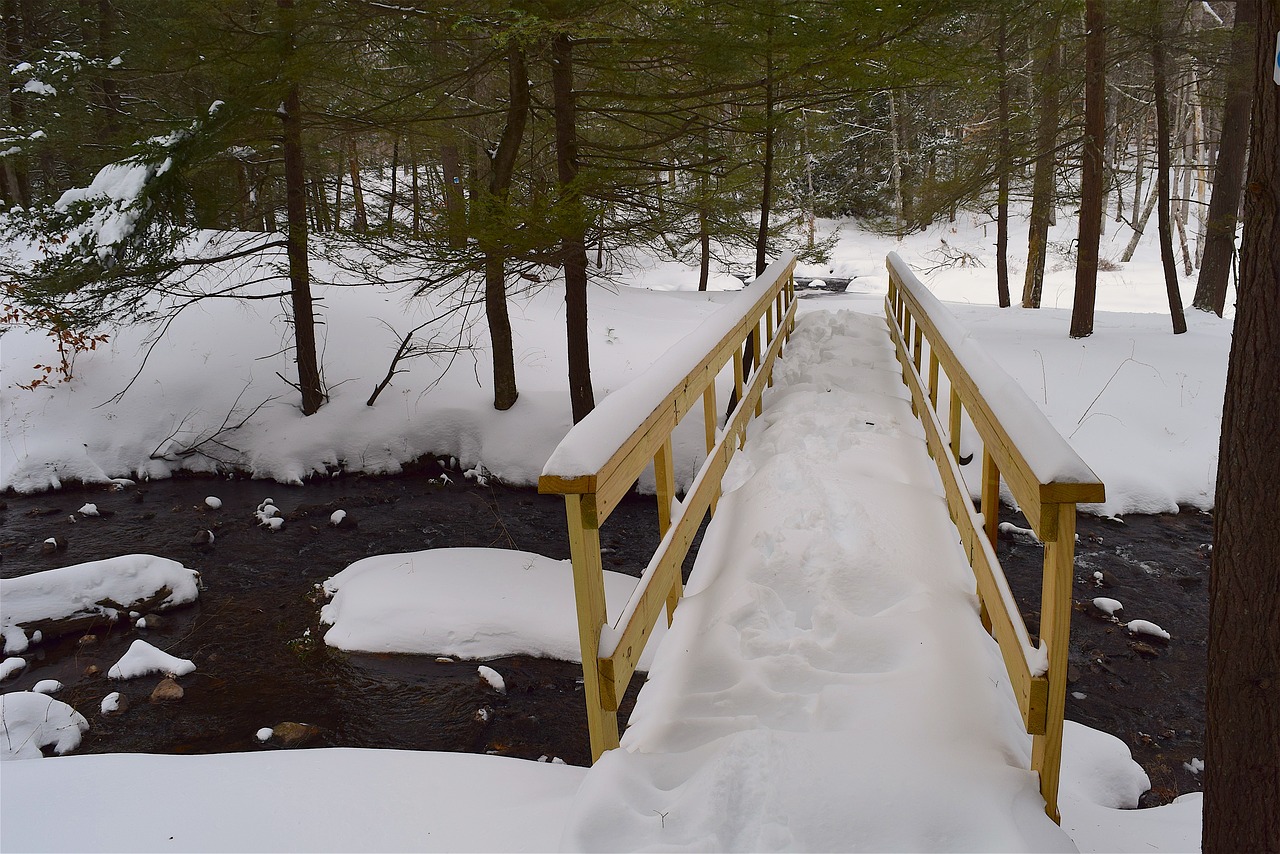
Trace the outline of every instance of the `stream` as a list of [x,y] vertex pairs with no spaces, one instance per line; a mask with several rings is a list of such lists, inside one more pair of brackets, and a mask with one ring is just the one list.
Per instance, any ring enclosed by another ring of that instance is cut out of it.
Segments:
[[[516,656],[487,661],[507,683],[502,695],[477,676],[477,663],[422,656],[347,654],[323,645],[317,585],[364,556],[445,547],[515,548],[561,559],[569,557],[562,498],[495,484],[477,484],[430,462],[393,477],[338,476],[297,487],[239,478],[180,477],[117,489],[82,486],[0,500],[0,578],[130,553],[169,557],[201,572],[205,589],[196,605],[167,612],[143,631],[122,622],[34,646],[25,655],[30,665],[0,691],[28,690],[40,679],[57,679],[66,686],[56,696],[81,711],[92,726],[77,752],[205,753],[279,748],[256,741],[257,730],[290,720],[315,725],[309,745],[481,752],[586,765],[590,756],[578,664]],[[1067,717],[1121,737],[1153,780],[1143,805],[1158,805],[1201,785],[1184,763],[1203,754],[1207,613],[1209,515],[1192,512],[1111,520],[1080,516]],[[605,568],[638,576],[659,542],[654,498],[629,495],[600,532]],[[138,637],[197,664],[196,672],[180,680],[186,695],[176,704],[147,701],[159,677],[109,682],[104,673]],[[1040,546],[1020,536],[1003,536],[999,552],[1031,632],[1037,631]],[[1124,602],[1123,617],[1154,621],[1173,635],[1168,644],[1133,636],[1089,604],[1096,595]],[[275,533],[259,526],[252,511],[269,496],[282,511],[287,524]],[[99,715],[100,700],[118,689],[130,706],[119,716]],[[620,724],[624,725],[641,682],[636,679],[621,705]],[[40,544],[52,536],[66,539],[66,550],[45,554]],[[331,528],[328,517],[340,508],[356,526]],[[84,519],[74,511],[92,501],[103,515]],[[202,529],[215,532],[213,544],[195,542]],[[223,507],[212,511],[203,501],[212,494]],[[1012,512],[1007,521],[1025,526]]]

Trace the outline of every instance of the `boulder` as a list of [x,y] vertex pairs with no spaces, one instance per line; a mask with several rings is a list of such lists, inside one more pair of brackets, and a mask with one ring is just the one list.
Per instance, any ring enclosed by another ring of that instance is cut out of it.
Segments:
[[157,684],[150,697],[151,703],[161,703],[176,702],[182,700],[185,693],[183,688],[172,678],[166,677]]
[[284,746],[289,747],[303,746],[317,740],[322,733],[321,728],[311,724],[292,722],[282,722],[272,727],[272,738]]

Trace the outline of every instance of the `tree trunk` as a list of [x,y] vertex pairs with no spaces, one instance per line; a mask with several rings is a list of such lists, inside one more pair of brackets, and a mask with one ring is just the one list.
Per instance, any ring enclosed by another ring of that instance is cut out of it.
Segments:
[[775,105],[775,88],[771,65],[767,72],[765,84],[765,106],[761,197],[759,223],[755,248],[755,276],[763,273],[769,263],[767,257],[769,224],[773,198],[776,132],[774,117]]
[[1130,261],[1145,230],[1146,226],[1158,200],[1158,192],[1152,190],[1148,195],[1147,202],[1140,216],[1134,226],[1134,232],[1121,258],[1122,263],[1126,263]]
[[1210,586],[1203,852],[1210,854],[1243,851],[1280,851],[1280,618],[1280,575],[1275,562],[1280,550],[1280,525],[1275,524],[1275,497],[1280,491],[1280,448],[1275,439],[1276,424],[1280,422],[1280,287],[1280,168],[1280,88],[1273,81],[1277,33],[1280,29],[1280,1],[1264,0],[1258,6],[1250,162],[1246,190],[1240,282],[1224,404],[1216,497],[1213,563]]
[[368,229],[367,212],[363,194],[358,156],[354,137],[349,143],[349,169],[352,183],[353,221],[353,229],[358,233],[365,233]]
[[888,91],[889,103],[889,114],[891,149],[891,175],[894,197],[895,231],[899,237],[903,236],[905,228],[905,211],[902,190],[902,161],[896,103],[892,88]]
[[1055,150],[1059,116],[1058,80],[1060,69],[1060,51],[1058,40],[1061,28],[1060,20],[1054,15],[1047,25],[1048,44],[1039,77],[1042,96],[1037,135],[1037,152],[1033,182],[1028,241],[1028,258],[1022,297],[1022,308],[1039,308],[1042,294],[1048,231],[1053,207],[1053,186],[1056,157]]
[[568,35],[562,33],[555,36],[552,42],[551,76],[555,133],[555,146],[558,182],[560,194],[559,205],[568,211],[562,218],[565,228],[561,238],[561,257],[565,278],[569,389],[574,423],[579,422],[595,408],[590,372],[587,302],[586,214],[575,182],[578,174],[575,94],[573,90],[572,43]]
[[706,292],[709,283],[710,247],[708,200],[707,175],[699,175],[699,206],[698,210],[699,244],[699,292]]
[[1193,303],[1195,308],[1222,316],[1224,312],[1230,270],[1234,253],[1238,210],[1240,202],[1251,108],[1254,92],[1251,84],[1255,61],[1254,38],[1259,0],[1238,0],[1231,44],[1231,58],[1226,89],[1226,100],[1206,225],[1206,235],[1201,268]]
[[483,225],[481,241],[485,257],[485,298],[486,314],[491,336],[494,388],[494,408],[501,411],[511,408],[518,398],[514,360],[512,331],[508,311],[506,292],[506,255],[499,242],[500,223],[506,219],[497,215],[505,207],[517,157],[523,136],[530,104],[528,77],[523,51],[513,39],[508,45],[509,98],[505,127],[491,163],[488,191],[489,210],[493,213]]
[[314,199],[320,231],[327,232],[332,230],[332,220],[323,175],[313,169],[310,183],[313,189]]
[[1007,58],[1007,15],[1002,11],[998,35],[997,62],[1000,69],[999,100],[998,187],[997,210],[997,279],[998,303],[1000,307],[1009,307],[1011,303],[1008,270],[1009,192],[1011,160],[1010,151],[1010,74]]
[[[1138,121],[1135,140],[1136,152],[1135,177],[1133,199],[1133,211],[1132,216],[1134,221],[1138,220],[1140,215],[1139,208],[1142,198],[1142,186],[1144,182],[1145,164],[1147,117],[1145,112]],[[1142,229],[1140,227],[1137,232],[1141,233]]]
[[391,164],[390,182],[386,220],[386,231],[390,234],[394,229],[394,211],[396,200],[399,163],[399,138],[394,138],[393,143],[393,154]]
[[1175,258],[1172,245],[1170,199],[1170,146],[1171,140],[1166,87],[1167,71],[1165,56],[1163,12],[1160,0],[1149,0],[1152,19],[1152,41],[1153,85],[1156,114],[1157,199],[1158,229],[1162,262],[1174,334],[1186,332],[1186,326],[1181,300]]
[[417,237],[421,232],[421,206],[419,180],[419,167],[416,148],[410,141],[411,194],[412,200],[412,228],[413,236]]
[[465,245],[466,238],[465,217],[465,195],[463,189],[461,159],[458,147],[453,144],[447,144],[440,147],[441,168],[444,186],[443,190],[446,224],[449,245],[453,248],[459,248]]
[[1083,165],[1074,298],[1070,332],[1072,339],[1090,336],[1093,331],[1104,191],[1104,152],[1106,128],[1105,82],[1106,26],[1103,0],[1086,0],[1085,73],[1085,118],[1083,148]]
[[342,200],[343,178],[340,168],[336,177],[334,215],[334,226],[335,230],[340,230],[342,226]]
[[[30,180],[25,156],[19,153],[3,157],[5,180],[5,194],[7,202],[26,208],[31,204]],[[6,69],[12,68],[20,62],[24,54],[22,16],[17,0],[3,0],[5,61]],[[26,120],[26,94],[21,86],[8,85],[9,115],[13,126],[20,128]]]
[[[310,416],[319,409],[324,400],[318,364],[313,307],[308,268],[308,238],[306,217],[305,170],[299,85],[295,82],[290,86],[284,102],[282,120],[287,222],[287,250],[295,343],[295,354],[298,367],[298,387],[302,397],[302,413]],[[276,0],[292,43],[293,25],[292,0]]]

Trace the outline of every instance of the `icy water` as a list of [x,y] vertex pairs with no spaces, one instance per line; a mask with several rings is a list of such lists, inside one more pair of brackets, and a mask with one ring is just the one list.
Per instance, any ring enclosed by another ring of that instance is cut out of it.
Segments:
[[[203,753],[263,749],[254,732],[287,720],[319,726],[314,745],[485,752],[535,759],[546,756],[585,766],[589,756],[579,668],[577,664],[519,657],[486,662],[504,677],[508,693],[500,696],[476,675],[476,662],[441,662],[432,657],[346,654],[322,645],[316,585],[364,556],[442,547],[518,548],[556,558],[569,557],[562,499],[528,490],[476,485],[455,472],[447,485],[434,480],[440,467],[394,477],[337,478],[297,488],[244,479],[176,478],[116,491],[78,487],[32,496],[5,496],[0,516],[0,575],[7,577],[128,553],[148,553],[173,558],[202,573],[205,589],[198,604],[169,612],[145,632],[120,624],[33,647],[28,669],[0,690],[27,690],[39,679],[56,678],[67,687],[57,696],[86,715],[92,727],[78,752]],[[1191,512],[1168,516],[1130,517],[1123,523],[1081,516],[1071,651],[1072,678],[1066,716],[1121,737],[1152,776],[1151,805],[1199,788],[1199,781],[1182,763],[1202,756],[1206,649],[1209,515]],[[602,532],[606,568],[638,575],[659,541],[653,497],[631,497],[612,515]],[[116,683],[103,675],[137,637],[197,663],[198,671],[179,680],[187,693],[177,704],[152,704],[147,700],[158,676]],[[1005,536],[1000,552],[1031,630],[1037,627],[1041,547]],[[1096,595],[1124,602],[1124,617],[1151,620],[1173,634],[1169,644],[1133,637],[1088,605]],[[274,534],[258,526],[252,511],[269,496],[287,517],[284,529]],[[126,694],[131,708],[117,718],[98,715],[99,701],[114,689]],[[354,529],[333,529],[327,520],[339,508],[358,523]],[[67,550],[46,556],[39,545],[51,536],[66,538]],[[70,519],[85,502],[96,503],[102,517]],[[202,528],[216,533],[212,546],[192,542]],[[636,679],[622,707],[624,722],[640,683]],[[224,502],[217,512],[204,506],[209,494]]]

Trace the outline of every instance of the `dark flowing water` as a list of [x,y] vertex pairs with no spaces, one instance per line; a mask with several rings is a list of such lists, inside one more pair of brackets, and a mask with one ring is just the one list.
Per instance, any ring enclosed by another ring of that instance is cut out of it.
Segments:
[[[329,649],[320,640],[318,584],[365,556],[442,547],[518,548],[556,558],[569,557],[562,499],[523,489],[476,485],[454,471],[449,485],[433,481],[440,467],[428,464],[420,471],[394,477],[341,477],[299,487],[243,479],[177,478],[114,491],[98,487],[73,487],[33,496],[6,496],[0,514],[0,575],[7,577],[128,553],[148,553],[176,559],[201,572],[205,589],[198,604],[162,615],[158,627],[138,631],[126,622],[91,630],[97,641],[85,643],[79,634],[35,646],[25,655],[30,666],[0,691],[26,690],[41,679],[56,678],[67,686],[57,696],[87,716],[92,727],[78,752],[201,753],[261,749],[253,734],[285,720],[319,726],[315,745],[485,752],[535,759],[545,755],[584,765],[590,760],[578,664],[517,657],[486,662],[504,676],[508,693],[499,695],[477,677],[475,662],[440,662],[429,656],[347,654]],[[1122,523],[1081,516],[1071,650],[1072,678],[1066,716],[1121,737],[1153,779],[1146,803],[1161,803],[1201,785],[1182,763],[1203,755],[1208,555],[1210,516],[1191,512],[1168,516],[1131,517]],[[606,568],[638,575],[659,541],[653,498],[629,497],[601,531]],[[138,636],[197,665],[196,672],[179,680],[187,693],[177,704],[153,704],[147,700],[159,676],[116,683],[103,674]],[[1041,547],[1005,536],[999,551],[1032,632],[1037,628]],[[1133,636],[1088,605],[1095,595],[1121,600],[1126,618],[1149,619],[1173,634],[1168,645]],[[284,529],[274,534],[258,526],[252,511],[269,496],[287,517]],[[119,689],[132,705],[118,718],[99,715],[99,701]],[[337,530],[327,523],[333,510],[346,510],[358,526]],[[52,535],[67,539],[66,551],[42,555],[41,543]],[[69,518],[87,501],[104,513],[99,518]],[[624,723],[641,681],[635,680],[622,706]],[[202,528],[216,533],[212,546],[191,542]],[[217,512],[203,505],[208,494],[224,501]],[[1092,573],[1104,571],[1107,587],[1097,586]]]
[[[1123,739],[1151,779],[1152,789],[1143,798],[1142,805],[1164,804],[1181,794],[1202,789],[1200,777],[1184,766],[1193,758],[1204,759],[1205,701],[1207,664],[1208,588],[1213,517],[1197,510],[1174,514],[1125,517],[1123,521],[1078,515],[1066,717]],[[1043,548],[1018,537],[1002,536],[998,553],[1031,633],[1038,632]],[[1136,619],[1151,621],[1172,635],[1167,643],[1146,635],[1129,633],[1121,623]],[[1091,605],[1095,597],[1113,598],[1125,606],[1116,621]],[[1025,528],[1023,516],[1006,512],[1005,519]]]
[[[183,478],[149,483],[119,491],[79,487],[27,497],[9,495],[0,514],[0,574],[6,577],[128,553],[148,553],[176,559],[201,572],[204,589],[197,604],[161,615],[157,627],[138,631],[126,622],[93,629],[89,643],[79,634],[31,647],[27,671],[2,686],[4,691],[29,689],[38,680],[56,678],[66,686],[57,696],[86,715],[92,727],[78,752],[204,753],[259,748],[255,731],[287,720],[320,726],[319,745],[489,752],[535,759],[545,755],[582,765],[589,761],[580,667],[573,663],[514,657],[486,662],[504,677],[507,693],[501,696],[478,678],[476,662],[442,662],[430,656],[348,654],[330,649],[320,640],[318,584],[365,556],[440,547],[518,548],[556,558],[569,557],[562,498],[497,486],[478,486],[454,471],[451,484],[430,481],[436,467],[421,474],[382,478],[338,478],[316,485],[289,487],[261,481]],[[654,499],[633,497],[625,500],[602,529],[606,568],[638,575],[658,542]],[[158,676],[118,682],[103,675],[138,637],[197,664],[196,672],[179,680],[186,694],[177,704],[149,703]],[[259,526],[251,513],[265,497],[271,497],[287,519],[284,529],[273,533]],[[127,696],[131,708],[118,718],[98,715],[100,699],[117,689]],[[327,523],[333,510],[344,509],[357,527],[337,530]],[[46,556],[40,543],[50,536],[66,538],[67,550]],[[86,501],[97,504],[101,518],[70,518]],[[196,545],[192,538],[203,528],[215,532],[212,545]],[[637,679],[622,706],[625,721],[641,680]],[[220,511],[204,506],[209,494],[223,500]]]

